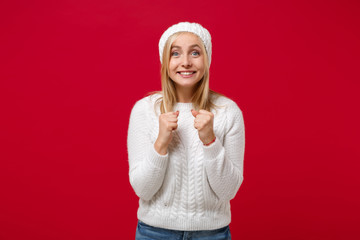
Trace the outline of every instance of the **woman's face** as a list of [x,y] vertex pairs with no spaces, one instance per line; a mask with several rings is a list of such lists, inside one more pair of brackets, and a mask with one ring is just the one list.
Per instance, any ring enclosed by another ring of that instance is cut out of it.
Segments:
[[202,42],[197,36],[191,33],[181,33],[176,39],[173,43],[171,47],[169,66],[169,76],[174,82],[177,88],[192,88],[201,80],[204,75],[205,71],[204,56],[205,52],[202,51],[201,46]]

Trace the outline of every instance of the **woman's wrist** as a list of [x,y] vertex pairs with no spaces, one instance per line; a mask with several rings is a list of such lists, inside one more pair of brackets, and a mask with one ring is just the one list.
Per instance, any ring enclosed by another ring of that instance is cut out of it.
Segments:
[[208,143],[203,143],[204,146],[209,146],[216,141],[216,136],[214,136],[213,140],[206,142]]
[[163,144],[162,144],[157,140],[156,142],[155,140],[154,146],[155,150],[161,155],[166,155],[167,153],[167,146]]

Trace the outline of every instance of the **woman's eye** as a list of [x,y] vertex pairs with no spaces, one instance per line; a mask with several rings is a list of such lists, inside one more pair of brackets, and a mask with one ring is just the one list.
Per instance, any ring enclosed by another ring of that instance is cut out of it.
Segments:
[[199,56],[201,54],[199,52],[195,51],[191,53],[193,54],[191,55],[195,56]]
[[179,53],[177,52],[173,52],[172,51],[171,56],[179,56]]

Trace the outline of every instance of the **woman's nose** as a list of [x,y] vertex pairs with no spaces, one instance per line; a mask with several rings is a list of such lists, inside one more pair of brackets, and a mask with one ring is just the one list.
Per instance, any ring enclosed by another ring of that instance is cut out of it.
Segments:
[[184,55],[182,59],[182,64],[184,67],[188,67],[191,66],[191,60],[189,56],[185,55]]

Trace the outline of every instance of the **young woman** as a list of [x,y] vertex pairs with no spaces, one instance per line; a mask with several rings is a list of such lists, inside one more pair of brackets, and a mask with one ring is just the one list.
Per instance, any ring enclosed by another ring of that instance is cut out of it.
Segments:
[[159,43],[162,91],[154,93],[136,102],[131,113],[128,132],[128,146],[130,183],[139,198],[138,221],[136,239],[200,239],[231,239],[229,225],[231,219],[230,200],[234,198],[243,180],[244,134],[244,126],[242,112],[234,101],[209,89],[209,71],[212,50],[211,37],[208,31],[197,23],[182,22],[172,26],[163,33]]

